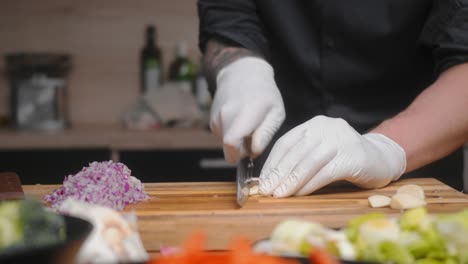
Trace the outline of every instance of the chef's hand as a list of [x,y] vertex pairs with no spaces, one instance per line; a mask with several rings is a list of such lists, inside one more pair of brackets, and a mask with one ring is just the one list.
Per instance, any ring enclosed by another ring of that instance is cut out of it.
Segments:
[[[217,88],[211,110],[210,127],[214,134],[222,138],[224,154],[226,161],[234,163],[251,152],[255,156],[262,153],[285,118],[285,113],[283,101],[274,79],[274,73],[272,67],[265,61],[261,59],[253,57],[246,57],[237,60],[223,68],[216,77]],[[252,136],[251,146],[251,150],[244,149],[243,139],[248,136]]]
[[372,133],[360,135],[345,120],[318,116],[292,129],[280,138],[274,146],[261,172],[259,190],[261,194],[282,197],[307,195],[328,184],[340,180],[346,180],[364,188],[377,188],[382,187],[399,178],[406,169],[406,154],[401,146],[382,134]]

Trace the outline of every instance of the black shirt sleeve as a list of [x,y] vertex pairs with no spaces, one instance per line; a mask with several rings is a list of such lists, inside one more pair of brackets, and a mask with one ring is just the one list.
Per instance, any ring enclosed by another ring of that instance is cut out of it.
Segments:
[[431,12],[421,34],[420,39],[423,44],[429,46],[432,50],[435,63],[435,70],[438,75],[450,67],[463,63],[468,62],[468,0],[433,0],[433,4]]
[[266,57],[268,56],[268,47],[262,23],[258,15],[256,5],[253,0],[200,0],[197,2],[199,21],[199,48],[204,53],[207,41],[211,38],[214,38],[226,41],[231,44],[241,46]]

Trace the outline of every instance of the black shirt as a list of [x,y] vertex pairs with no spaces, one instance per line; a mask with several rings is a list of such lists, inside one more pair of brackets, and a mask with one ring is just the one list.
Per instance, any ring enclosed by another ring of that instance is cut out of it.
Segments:
[[[426,88],[445,70],[452,66],[468,61],[468,0],[270,0],[198,0],[198,8],[200,21],[199,42],[202,53],[209,38],[217,38],[254,51],[264,56],[272,65],[275,70],[275,79],[283,97],[286,109],[286,120],[276,137],[277,138],[293,127],[319,114],[346,119],[356,130],[362,133],[407,107],[422,90]],[[455,188],[462,189],[463,153],[461,148],[447,157],[403,177],[436,177]],[[266,159],[267,153],[261,159]]]
[[468,61],[468,0],[441,0],[437,1],[423,0],[331,0],[277,1],[257,0],[198,0],[200,23],[200,47],[203,52],[209,38],[221,38],[261,54],[270,62],[275,70],[275,77],[285,103],[288,124],[292,127],[319,114],[344,118],[361,133],[402,110],[444,70],[454,65]]

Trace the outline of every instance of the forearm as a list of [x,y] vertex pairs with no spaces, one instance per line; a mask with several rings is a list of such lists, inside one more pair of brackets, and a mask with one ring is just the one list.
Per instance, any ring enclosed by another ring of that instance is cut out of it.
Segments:
[[451,68],[440,75],[436,82],[435,82],[416,98],[408,108],[393,118],[385,121],[370,132],[380,133],[385,135],[401,145],[406,152],[407,162],[406,172],[409,172],[441,158],[445,156],[468,141],[468,62]]
[[257,57],[261,57],[261,56],[245,48],[232,46],[215,39],[212,39],[207,42],[206,50],[203,57],[203,63],[204,73],[208,81],[209,86],[211,91],[215,91],[216,87],[216,77],[219,72],[222,68],[238,59],[245,57],[252,56]]

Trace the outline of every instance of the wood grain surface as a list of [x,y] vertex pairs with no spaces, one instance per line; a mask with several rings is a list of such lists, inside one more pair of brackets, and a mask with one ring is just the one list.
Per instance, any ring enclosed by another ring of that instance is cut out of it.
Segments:
[[[251,196],[243,208],[238,208],[235,202],[235,184],[230,182],[192,183],[145,183],[145,190],[149,193],[151,200],[127,207],[125,211],[134,211],[138,216],[139,231],[145,247],[151,254],[155,254],[161,245],[181,245],[190,234],[197,230],[205,232],[208,236],[207,249],[222,249],[227,247],[232,239],[241,236],[253,241],[267,237],[278,223],[289,218],[296,218],[317,221],[326,226],[337,228],[342,227],[353,217],[366,213],[380,211],[392,216],[398,216],[400,211],[387,208],[369,208],[367,197],[373,194],[393,195],[398,187],[404,184],[417,184],[423,187],[425,191],[428,211],[434,214],[456,212],[468,207],[468,195],[463,194],[432,178],[421,178],[417,179],[406,179],[395,182],[384,188],[376,190],[363,190],[348,184],[337,184],[331,185],[309,196],[279,199],[270,197]],[[29,186],[23,186],[26,196],[39,198],[55,189],[58,185],[39,185]]]

